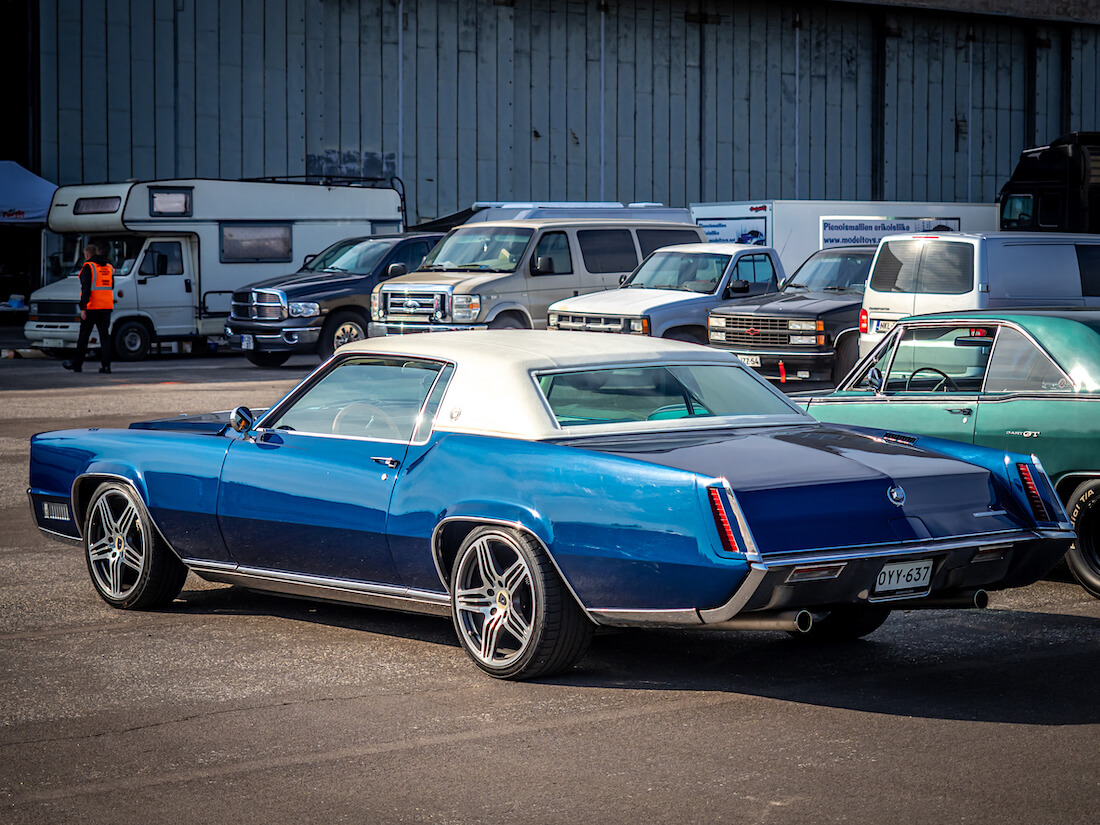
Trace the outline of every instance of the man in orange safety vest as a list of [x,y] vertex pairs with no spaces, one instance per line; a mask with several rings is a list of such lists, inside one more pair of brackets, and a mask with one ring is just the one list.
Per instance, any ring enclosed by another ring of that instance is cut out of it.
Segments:
[[100,344],[101,362],[100,373],[111,373],[111,339],[109,333],[110,320],[114,304],[113,285],[114,269],[95,244],[89,243],[84,248],[85,262],[80,272],[81,296],[79,307],[81,320],[76,354],[73,360],[63,362],[63,367],[74,372],[81,372],[92,328],[96,327]]

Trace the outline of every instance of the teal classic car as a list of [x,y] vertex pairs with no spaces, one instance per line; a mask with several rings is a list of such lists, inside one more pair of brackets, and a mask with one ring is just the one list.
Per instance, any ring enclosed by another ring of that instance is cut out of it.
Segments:
[[1078,538],[1065,559],[1074,576],[1093,595],[1100,598],[1100,310],[1068,309],[957,312],[904,318],[831,394],[798,398],[813,416],[824,422],[869,426],[956,440],[1037,456],[1049,475],[1074,524]]

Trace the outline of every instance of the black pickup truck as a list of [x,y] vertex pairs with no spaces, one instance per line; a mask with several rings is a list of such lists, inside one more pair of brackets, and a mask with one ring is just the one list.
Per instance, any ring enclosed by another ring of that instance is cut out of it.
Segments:
[[443,234],[437,233],[348,238],[332,245],[307,261],[298,272],[254,283],[234,292],[230,317],[224,330],[232,349],[244,351],[251,363],[263,367],[280,367],[293,353],[316,352],[324,359],[340,345],[367,337],[371,291],[379,282],[415,269]]

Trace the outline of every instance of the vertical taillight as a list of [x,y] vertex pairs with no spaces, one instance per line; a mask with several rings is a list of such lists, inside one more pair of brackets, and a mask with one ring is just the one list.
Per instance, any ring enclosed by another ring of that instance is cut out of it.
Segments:
[[1053,520],[1039,491],[1036,481],[1032,475],[1031,468],[1027,463],[1017,463],[1017,467],[1032,513],[1038,522],[1049,522]]
[[736,554],[741,552],[738,546],[719,488],[709,487],[708,493],[713,514],[724,549],[731,554]]
[[868,333],[869,329],[869,322],[868,313],[866,309],[861,308],[859,316],[859,333]]

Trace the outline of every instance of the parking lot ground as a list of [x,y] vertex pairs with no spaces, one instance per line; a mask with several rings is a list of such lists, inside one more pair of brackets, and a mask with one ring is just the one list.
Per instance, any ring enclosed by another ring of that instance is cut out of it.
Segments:
[[39,430],[77,426],[120,426],[141,418],[273,403],[317,363],[304,356],[277,370],[257,370],[237,357],[123,363],[112,375],[66,373],[49,361],[0,360],[0,821],[7,823],[282,823],[354,821],[376,823],[1092,823],[1100,802],[1100,603],[1070,581],[1056,579],[996,595],[986,611],[910,611],[897,614],[866,640],[832,647],[807,647],[781,633],[635,631],[600,634],[578,668],[535,683],[501,683],[485,677],[464,657],[447,620],[279,598],[188,578],[182,596],[166,611],[117,612],[94,596],[79,547],[46,540],[34,527],[25,500],[27,439]]

